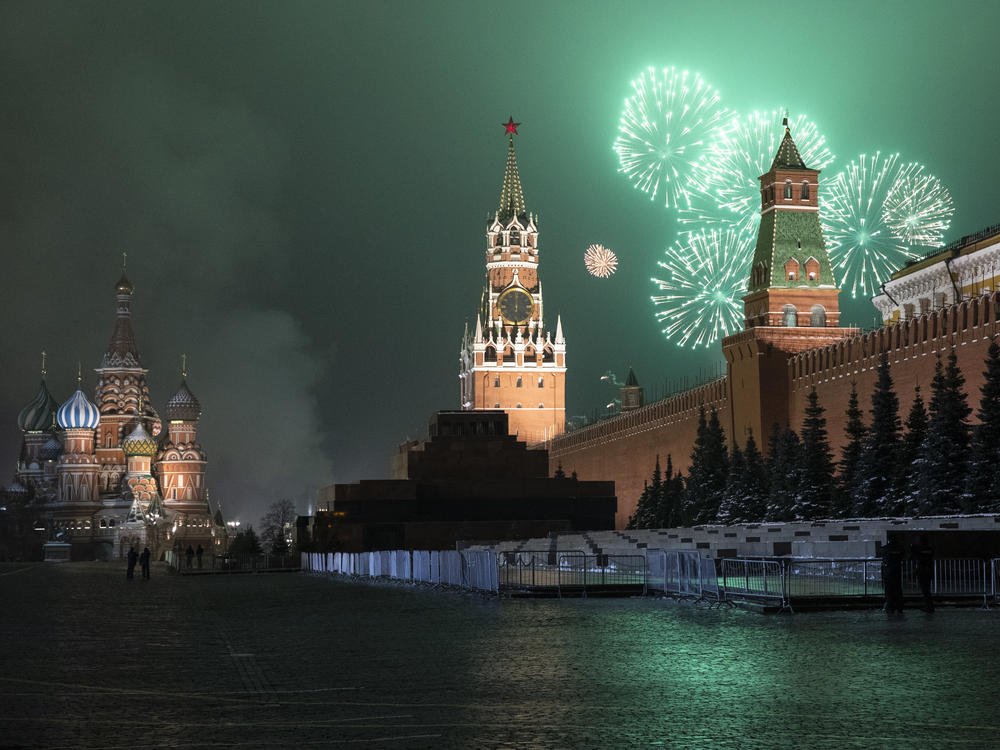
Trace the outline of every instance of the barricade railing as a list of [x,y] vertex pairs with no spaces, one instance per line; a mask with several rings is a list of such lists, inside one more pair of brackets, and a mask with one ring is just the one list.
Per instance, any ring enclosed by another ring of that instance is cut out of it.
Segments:
[[726,598],[754,599],[779,602],[782,609],[789,608],[785,565],[780,561],[757,558],[724,558],[721,562],[721,595]]
[[647,561],[645,555],[609,554],[590,554],[580,551],[520,550],[500,553],[497,558],[499,588],[539,590],[550,589],[561,595],[565,589],[586,595],[588,591],[618,587],[639,587],[646,593],[648,581]]
[[382,550],[358,553],[301,553],[301,569],[311,573],[339,574],[358,578],[377,579],[382,578],[411,582],[424,582],[439,585],[448,585],[474,590],[498,592],[497,568],[494,553],[488,550],[471,551]]
[[674,596],[717,600],[721,598],[719,584],[719,579],[714,560],[704,556],[696,550],[670,550],[653,549],[645,551],[649,569],[649,587]]
[[215,554],[191,555],[190,560],[186,554],[181,554],[174,550],[168,550],[165,554],[165,560],[170,569],[182,575],[221,572],[229,573],[298,570],[301,566],[301,556],[293,554],[283,555],[275,555],[267,553],[253,554]]

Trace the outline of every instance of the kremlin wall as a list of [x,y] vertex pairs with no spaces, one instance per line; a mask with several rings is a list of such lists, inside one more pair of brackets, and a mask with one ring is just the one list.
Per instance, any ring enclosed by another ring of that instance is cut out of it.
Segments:
[[[831,447],[837,460],[845,440],[846,407],[853,384],[867,419],[879,358],[887,356],[901,415],[908,413],[918,386],[926,403],[937,360],[955,349],[973,411],[978,404],[988,346],[1000,329],[1000,272],[1000,225],[984,229],[896,272],[872,301],[883,317],[884,326],[871,332],[839,326],[838,300],[818,219],[818,172],[804,167],[788,131],[769,173],[761,177],[762,222],[745,298],[746,328],[721,342],[728,369],[724,377],[654,403],[643,404],[641,397],[622,398],[622,414],[539,443],[549,451],[550,473],[559,468],[586,480],[614,480],[618,502],[615,528],[624,529],[658,457],[664,465],[669,454],[675,470],[687,473],[701,409],[716,410],[730,442],[735,434],[742,447],[750,431],[763,451],[773,425],[800,430],[810,390],[815,389],[825,413]],[[794,223],[790,231],[781,228],[785,213]],[[808,186],[814,186],[807,209]]]

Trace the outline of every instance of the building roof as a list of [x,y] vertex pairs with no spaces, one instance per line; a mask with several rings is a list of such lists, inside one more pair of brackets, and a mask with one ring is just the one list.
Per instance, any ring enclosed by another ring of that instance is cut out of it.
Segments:
[[186,385],[186,380],[182,380],[177,392],[171,397],[167,404],[166,415],[169,420],[174,420],[195,421],[201,416],[201,408],[198,400]]
[[91,429],[96,429],[100,420],[100,413],[98,409],[86,396],[79,387],[66,402],[57,411],[57,423],[64,429],[76,429],[80,428]]
[[629,369],[625,384],[626,387],[638,387],[638,382],[633,370],[630,365]]
[[519,176],[517,162],[513,142],[513,138],[511,134],[499,206],[499,217],[503,220],[508,220],[514,217],[526,214],[525,204]]
[[121,447],[126,456],[146,456],[151,457],[156,453],[157,447],[153,438],[149,436],[140,420],[135,428],[122,442]]
[[18,425],[21,430],[35,432],[47,430],[52,424],[58,404],[48,391],[44,376],[38,391],[31,401],[23,407],[18,416]]
[[788,126],[787,128],[787,117],[785,121],[786,126],[785,133],[771,166],[770,171],[777,169],[799,169],[804,170],[808,169],[803,160],[792,138]]

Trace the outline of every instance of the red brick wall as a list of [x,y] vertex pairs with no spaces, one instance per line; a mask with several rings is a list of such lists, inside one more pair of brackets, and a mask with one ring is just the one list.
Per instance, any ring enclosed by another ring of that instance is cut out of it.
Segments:
[[718,412],[721,423],[726,426],[729,422],[726,382],[724,378],[667,399],[653,403],[602,422],[560,436],[548,444],[550,475],[560,464],[567,475],[575,471],[581,480],[613,480],[618,501],[616,528],[623,528],[634,511],[645,482],[652,474],[658,454],[663,468],[669,454],[675,467],[686,474],[696,435],[699,410],[703,405],[708,412],[713,406]]
[[815,386],[821,404],[826,410],[827,426],[835,457],[839,459],[844,440],[845,413],[852,380],[856,381],[860,406],[864,412],[866,424],[870,419],[871,399],[880,353],[887,353],[895,391],[899,398],[901,419],[904,423],[912,403],[915,385],[919,385],[925,405],[929,402],[931,382],[938,354],[945,359],[953,346],[957,354],[959,366],[966,380],[966,393],[973,412],[970,420],[975,423],[975,412],[979,404],[985,360],[991,337],[1000,332],[1000,293],[972,300],[827,346],[793,356],[789,361],[791,388],[789,410],[791,427],[800,429],[809,392]]

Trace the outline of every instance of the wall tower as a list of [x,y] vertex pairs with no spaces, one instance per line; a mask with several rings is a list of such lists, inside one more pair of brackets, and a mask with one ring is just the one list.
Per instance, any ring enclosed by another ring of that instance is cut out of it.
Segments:
[[761,221],[744,302],[746,330],[723,339],[723,351],[727,361],[731,420],[728,432],[741,446],[751,430],[761,446],[775,423],[781,428],[789,426],[789,390],[787,360],[794,353],[821,346],[858,333],[858,328],[839,328],[839,298],[820,223],[818,201],[818,171],[805,166],[792,137],[785,118],[785,134],[768,172],[761,176]]
[[509,432],[530,443],[549,439],[565,430],[565,403],[566,345],[559,316],[553,333],[544,326],[542,287],[538,272],[539,260],[537,216],[526,212],[513,140],[518,124],[511,119],[505,124],[509,146],[498,211],[487,225],[485,258],[486,280],[473,332],[466,328],[460,356],[460,396],[462,409],[503,409],[509,414]]

